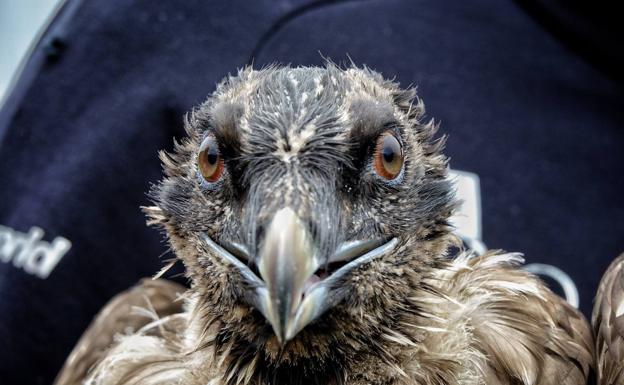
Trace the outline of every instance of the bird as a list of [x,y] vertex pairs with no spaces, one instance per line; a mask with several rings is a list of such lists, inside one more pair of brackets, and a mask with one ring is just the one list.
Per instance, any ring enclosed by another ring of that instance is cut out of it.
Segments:
[[329,62],[317,67],[272,65],[258,69],[246,67],[222,80],[211,95],[184,117],[186,136],[169,152],[159,152],[165,176],[149,192],[153,205],[143,208],[149,224],[161,229],[189,281],[189,288],[159,278],[143,281],[105,306],[84,334],[57,377],[56,385],[91,384],[330,385],[451,384],[566,385],[585,384],[593,366],[594,348],[590,327],[583,315],[550,290],[538,278],[520,269],[522,255],[492,250],[480,255],[463,249],[448,220],[458,205],[448,173],[448,158],[442,153],[447,136],[437,136],[438,122],[425,117],[424,103],[413,87],[404,88],[367,66],[342,66]]
[[591,322],[595,339],[597,385],[624,385],[624,316],[624,277],[623,273],[624,261],[624,254],[620,254],[609,266],[601,279],[594,303]]

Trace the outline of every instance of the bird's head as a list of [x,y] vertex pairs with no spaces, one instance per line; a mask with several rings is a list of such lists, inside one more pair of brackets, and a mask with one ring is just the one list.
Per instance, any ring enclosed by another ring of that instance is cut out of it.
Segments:
[[148,209],[153,220],[163,225],[177,255],[184,261],[197,300],[203,304],[206,318],[226,326],[227,338],[237,337],[271,355],[294,358],[299,354],[330,355],[363,341],[358,335],[374,336],[401,311],[410,311],[405,303],[412,289],[438,260],[450,242],[447,220],[455,202],[446,176],[447,160],[439,151],[443,142],[432,140],[436,125],[420,123],[424,108],[413,89],[405,90],[371,70],[328,65],[322,68],[273,67],[261,70],[246,69],[220,83],[213,95],[186,117],[187,136],[171,153],[161,153],[166,177],[152,192],[157,208]]

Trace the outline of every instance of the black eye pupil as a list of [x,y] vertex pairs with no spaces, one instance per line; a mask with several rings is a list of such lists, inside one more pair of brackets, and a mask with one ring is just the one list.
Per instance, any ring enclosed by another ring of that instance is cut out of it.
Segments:
[[382,153],[382,154],[384,161],[391,164],[396,154],[394,149],[388,146],[387,146],[383,148]]
[[206,157],[209,164],[213,165],[217,163],[219,154],[218,155],[218,151],[214,148],[210,148],[207,152],[207,153]]
[[392,164],[400,154],[401,149],[399,143],[393,136],[389,135],[383,140],[383,144],[381,150],[381,155],[384,162],[388,164]]

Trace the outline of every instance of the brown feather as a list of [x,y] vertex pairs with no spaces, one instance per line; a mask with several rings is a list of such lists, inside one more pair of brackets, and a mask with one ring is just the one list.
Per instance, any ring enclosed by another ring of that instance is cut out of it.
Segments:
[[623,272],[624,266],[624,253],[611,263],[602,278],[596,295],[592,318],[592,324],[596,340],[595,344],[596,354],[597,378],[597,385],[624,385],[624,276]]
[[[444,303],[424,297],[419,298],[422,308],[427,308],[427,304],[432,304],[424,318],[431,320],[440,319],[431,325],[445,331],[429,334],[430,342],[426,340],[428,361],[436,355],[447,355],[455,358],[455,362],[442,367],[448,372],[456,371],[455,377],[460,381],[449,379],[450,374],[429,373],[421,368],[416,374],[425,377],[418,383],[438,384],[433,378],[443,376],[448,378],[443,383],[529,384],[556,385],[585,384],[593,362],[591,334],[587,323],[581,314],[545,287],[537,278],[514,267],[522,260],[517,255],[490,253],[480,257],[470,258],[466,255],[452,261],[445,274],[432,277],[430,283],[436,292],[433,297],[441,296],[447,299]],[[476,377],[473,382],[467,381],[470,376]],[[439,365],[433,365],[434,370],[440,370]],[[418,360],[423,361],[422,355]]]
[[144,314],[137,314],[136,308],[147,308],[154,312],[157,316],[162,317],[182,311],[183,302],[176,300],[186,289],[180,285],[163,280],[144,279],[136,286],[115,296],[96,316],[91,324],[84,333],[67,359],[55,382],[56,385],[73,385],[82,384],[87,375],[88,370],[105,354],[115,340],[116,336],[135,332],[153,320],[149,318]]
[[[582,315],[549,290],[535,277],[515,267],[521,260],[517,255],[491,253],[481,257],[471,257],[466,254],[433,271],[422,288],[415,288],[407,302],[418,312],[407,313],[390,327],[384,328],[380,333],[385,358],[364,352],[346,367],[346,384],[421,384],[426,385],[461,384],[585,385],[593,361],[592,342],[589,328]],[[266,384],[254,378],[258,356],[252,361],[237,361],[233,339],[217,352],[215,341],[224,330],[218,322],[211,322],[204,317],[205,309],[202,303],[187,294],[185,311],[161,319],[165,331],[140,332],[112,341],[110,329],[93,327],[88,330],[60,376],[58,384],[77,384],[86,374],[86,365],[76,366],[77,357],[88,357],[84,362],[92,363],[100,359],[102,343],[93,345],[90,340],[103,341],[96,334],[103,331],[112,348],[87,377],[86,384],[166,384],[174,378],[188,384]],[[123,294],[102,312],[93,325],[112,322],[105,316],[108,308],[119,309],[117,321],[127,320],[128,307]],[[132,305],[140,304],[142,295],[130,295]],[[94,357],[85,353],[95,345],[98,354]],[[162,300],[174,300],[174,287]],[[124,328],[120,325],[112,328],[117,333]],[[182,311],[179,306],[174,309],[163,307],[168,310]]]

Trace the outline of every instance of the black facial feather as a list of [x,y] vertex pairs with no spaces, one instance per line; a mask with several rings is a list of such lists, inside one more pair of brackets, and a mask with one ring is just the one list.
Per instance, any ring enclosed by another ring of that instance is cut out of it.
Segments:
[[[346,368],[362,364],[353,357],[372,357],[380,363],[395,365],[392,356],[380,341],[385,329],[402,330],[401,320],[404,315],[418,313],[418,306],[406,298],[411,289],[421,284],[422,272],[437,263],[452,240],[447,221],[455,205],[450,184],[446,178],[447,159],[440,153],[444,140],[432,140],[437,128],[433,122],[421,123],[425,108],[413,89],[405,90],[368,69],[349,68],[344,70],[329,63],[325,68],[273,67],[257,71],[247,68],[222,82],[208,100],[190,113],[186,120],[187,138],[175,146],[174,153],[161,155],[166,177],[150,193],[160,212],[150,214],[167,232],[171,245],[186,266],[193,290],[203,303],[202,317],[221,328],[217,337],[203,343],[224,355],[228,373],[250,369],[261,384],[342,384]],[[283,206],[292,207],[310,229],[320,255],[329,255],[339,243],[353,239],[373,239],[377,237],[397,237],[398,245],[390,255],[358,268],[339,282],[347,298],[304,329],[291,341],[281,347],[261,314],[246,302],[244,283],[239,274],[207,249],[201,234],[207,234],[217,240],[233,240],[247,245],[252,255],[261,247],[259,237],[276,211]],[[377,137],[386,130],[393,130],[402,143],[405,158],[401,180],[389,182],[376,175],[370,159]],[[196,160],[200,143],[208,131],[219,141],[227,168],[217,189],[205,190],[198,180]]]
[[210,116],[210,127],[212,127],[215,135],[224,149],[224,155],[228,158],[234,158],[240,155],[241,153],[240,133],[238,129],[237,124],[241,117],[244,111],[244,106],[239,103],[234,103],[230,104],[224,103],[214,107]]

